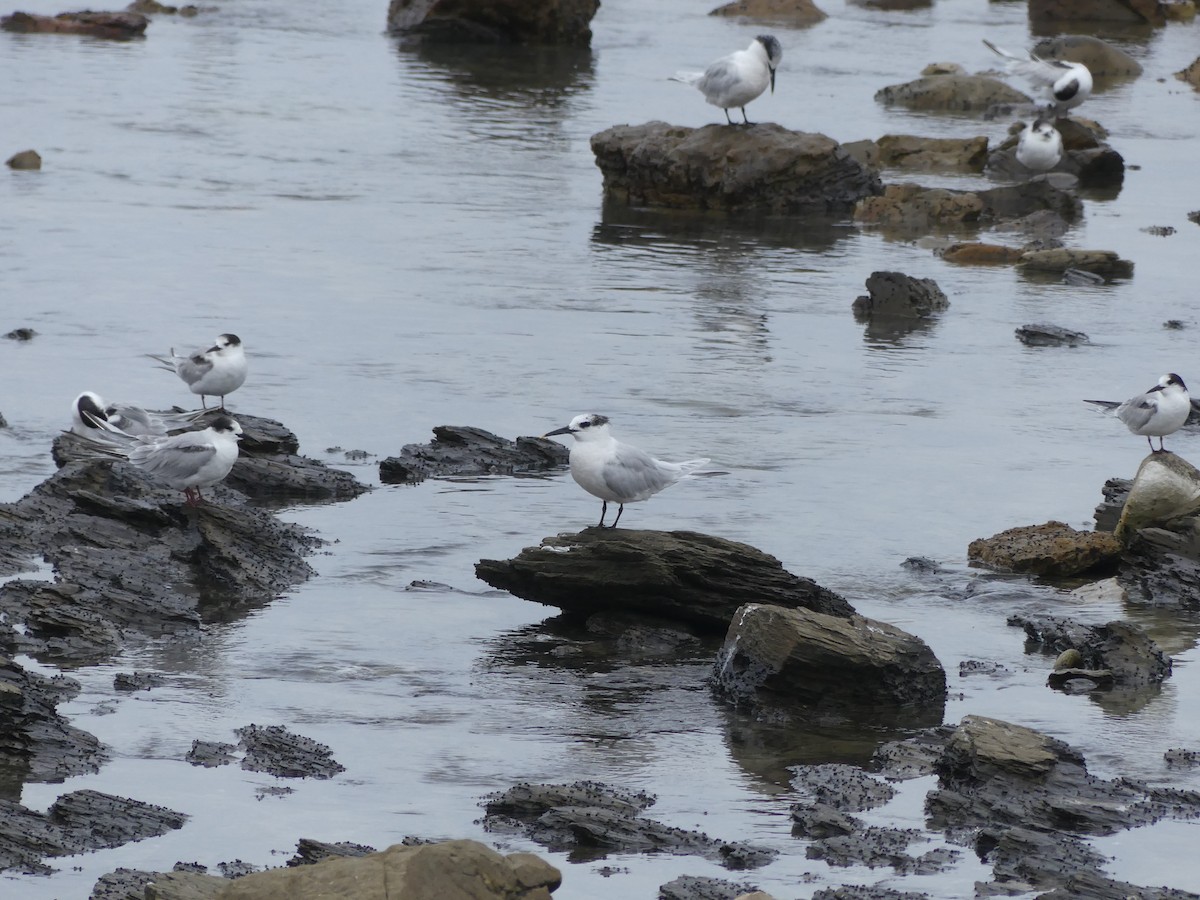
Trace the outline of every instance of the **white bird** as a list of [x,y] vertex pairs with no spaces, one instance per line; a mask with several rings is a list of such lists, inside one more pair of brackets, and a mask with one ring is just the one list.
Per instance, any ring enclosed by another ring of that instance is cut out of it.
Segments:
[[704,458],[675,463],[658,460],[636,447],[616,440],[611,434],[607,417],[596,414],[582,414],[573,418],[569,425],[549,432],[542,437],[570,434],[574,439],[569,455],[570,470],[573,478],[584,490],[602,500],[602,515],[598,526],[603,526],[608,502],[619,503],[618,514],[611,527],[615,528],[623,511],[624,504],[645,500],[709,463],[709,459]]
[[1057,112],[1064,112],[1081,104],[1090,96],[1093,86],[1093,79],[1089,69],[1084,64],[1059,60],[1045,60],[1028,51],[1024,58],[994,45],[985,39],[983,43],[995,53],[1007,60],[1006,67],[1009,72],[1019,75],[1035,86],[1046,90],[1052,99],[1051,107]]
[[150,355],[164,368],[177,374],[188,386],[191,392],[201,396],[202,407],[206,408],[205,396],[220,397],[220,408],[224,409],[225,396],[238,388],[244,383],[247,372],[247,362],[241,340],[236,335],[226,333],[218,336],[212,347],[197,350],[186,356],[178,356],[172,347],[168,358]]
[[158,436],[167,434],[170,430],[187,427],[203,412],[171,413],[152,412],[133,405],[120,403],[106,403],[96,392],[86,391],[77,396],[72,405],[73,424],[70,432],[85,438],[94,438],[102,426],[97,424],[98,420],[105,421],[126,434],[133,436],[147,435]]
[[1048,119],[1039,117],[1032,122],[1026,125],[1020,135],[1015,154],[1018,161],[1028,169],[1035,172],[1044,173],[1054,168],[1062,158],[1063,150],[1062,135]]
[[239,455],[238,444],[244,430],[237,421],[226,415],[219,415],[204,430],[184,432],[173,436],[129,435],[104,420],[94,419],[98,427],[95,435],[86,435],[105,455],[124,459],[154,479],[183,492],[188,505],[195,505],[204,500],[200,489],[221,482],[229,474]]
[[744,50],[736,51],[711,63],[704,72],[679,72],[670,78],[696,87],[703,93],[707,102],[723,109],[730,125],[734,124],[729,115],[729,108],[741,108],[745,124],[749,124],[744,107],[763,93],[769,86],[773,94],[776,69],[782,58],[782,48],[777,39],[770,35],[760,35]]
[[1153,388],[1120,404],[1114,413],[1135,434],[1146,436],[1152,452],[1154,452],[1151,436],[1160,436],[1159,452],[1163,450],[1163,437],[1179,430],[1187,420],[1192,408],[1189,394],[1183,381],[1178,374],[1171,373],[1162,376]]

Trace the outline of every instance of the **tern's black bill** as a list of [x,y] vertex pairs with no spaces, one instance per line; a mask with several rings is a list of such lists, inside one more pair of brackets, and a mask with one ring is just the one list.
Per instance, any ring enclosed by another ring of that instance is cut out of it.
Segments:
[[545,438],[557,435],[570,434],[571,430],[569,426],[565,426],[546,433],[541,436]]
[[773,93],[775,86],[775,81],[776,73],[774,69],[771,69],[770,74],[770,82],[771,92]]

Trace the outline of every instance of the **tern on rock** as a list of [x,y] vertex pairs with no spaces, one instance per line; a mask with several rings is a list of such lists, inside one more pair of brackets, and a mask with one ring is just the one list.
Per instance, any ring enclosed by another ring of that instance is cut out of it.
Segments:
[[782,49],[778,40],[772,35],[760,35],[744,50],[736,51],[711,63],[703,72],[677,72],[671,79],[697,87],[704,95],[707,102],[724,110],[729,125],[734,124],[728,112],[732,108],[741,108],[745,125],[749,123],[744,106],[757,98],[769,87],[774,91],[776,69],[782,58]]

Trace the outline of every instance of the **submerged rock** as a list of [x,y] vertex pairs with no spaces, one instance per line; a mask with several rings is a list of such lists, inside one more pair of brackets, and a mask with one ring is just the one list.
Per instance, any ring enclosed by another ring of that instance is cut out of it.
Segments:
[[1029,96],[993,77],[981,75],[941,74],[922,77],[907,83],[884,87],[875,94],[875,100],[889,106],[895,105],[914,110],[954,112],[982,112],[995,105],[1014,105],[1032,102]]
[[995,570],[1066,577],[1115,565],[1122,549],[1119,541],[1108,532],[1081,532],[1061,522],[1053,521],[1041,525],[1010,528],[989,538],[976,539],[968,546],[968,558],[974,564],[981,564]]
[[[1031,50],[1034,55],[1043,60],[1059,60],[1085,64],[1094,79],[1103,81],[1142,75],[1143,67],[1133,56],[1116,46],[1095,36],[1083,34],[1062,34],[1039,41]],[[1145,7],[1155,6],[1156,0],[1140,4]]]
[[877,141],[879,164],[886,167],[922,170],[963,170],[977,172],[982,171],[988,156],[988,139],[984,136],[965,138],[937,138],[890,134],[880,137]]
[[640,125],[618,125],[592,136],[591,147],[603,176],[605,197],[625,204],[687,209],[789,213],[836,213],[849,211],[859,199],[881,192],[879,177],[848,153],[840,144],[825,135],[790,131],[778,125],[766,123],[747,126],[711,125],[693,129],[655,121]]
[[949,301],[935,281],[929,278],[917,278],[898,272],[878,271],[873,273],[866,279],[867,295],[860,296],[851,304],[856,319],[861,321],[876,317],[927,318],[934,313],[943,311],[949,307]]
[[852,616],[853,608],[839,595],[784,569],[777,559],[747,545],[692,531],[665,532],[591,527],[580,532],[545,538],[540,546],[526,548],[511,560],[482,560],[476,564],[476,574],[482,581],[520,597],[580,615],[620,610],[687,622],[705,629],[725,629],[742,603],[757,602],[813,609],[831,616]]
[[55,16],[35,15],[22,12],[15,12],[8,16],[0,17],[0,29],[20,33],[47,33],[78,34],[103,39],[126,40],[143,36],[149,21],[145,16],[135,12],[99,12],[86,11],[59,14]]
[[1062,658],[1064,669],[1088,670],[1094,673],[1107,672],[1114,685],[1134,687],[1160,683],[1171,673],[1172,661],[1146,633],[1140,626],[1118,619],[1103,625],[1088,625],[1066,617],[1047,615],[1016,615],[1008,618],[1008,624],[1022,627],[1030,640],[1044,645],[1047,650],[1062,655],[1073,650],[1078,659]]
[[938,253],[944,261],[957,264],[972,265],[1011,265],[1025,252],[1017,248],[1001,245],[978,242],[958,242],[950,245]]
[[854,220],[905,234],[922,234],[939,229],[975,228],[983,222],[1000,223],[1048,211],[1067,221],[1076,221],[1082,213],[1081,201],[1071,193],[1060,189],[1043,179],[977,191],[957,191],[941,188],[928,188],[914,184],[888,184],[881,195],[865,198],[854,209]]
[[1028,346],[1064,346],[1073,347],[1089,343],[1089,338],[1085,333],[1071,330],[1063,327],[1049,324],[1029,324],[1016,328],[1017,339]]
[[589,47],[591,38],[590,22],[601,4],[598,0],[531,0],[515,3],[498,0],[390,0],[387,15],[387,31],[395,35],[415,35],[427,40],[450,42],[476,42],[550,45],[554,44]]
[[386,483],[407,483],[435,477],[517,473],[549,470],[566,466],[569,460],[569,450],[555,441],[538,437],[519,437],[511,441],[479,428],[460,426],[438,426],[433,429],[434,439],[431,443],[405,445],[398,456],[385,458],[379,465],[380,480]]
[[929,647],[918,638],[892,625],[860,616],[837,617],[805,609],[791,609],[756,603],[743,606],[734,617],[714,666],[713,683],[716,691],[735,702],[813,710],[836,709],[841,716],[878,717],[881,709],[892,710],[902,718],[940,721],[946,694],[945,672]]
[[15,170],[40,170],[42,162],[41,156],[35,150],[29,149],[17,153],[12,156],[6,161],[6,165]]

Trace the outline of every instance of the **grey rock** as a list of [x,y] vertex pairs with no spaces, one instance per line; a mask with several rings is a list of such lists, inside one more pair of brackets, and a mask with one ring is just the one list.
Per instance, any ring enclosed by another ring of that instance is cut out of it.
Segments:
[[[1102,83],[1110,83],[1115,80],[1135,77],[1143,74],[1143,67],[1133,56],[1112,44],[1094,36],[1085,34],[1063,34],[1041,40],[1030,51],[1040,59],[1065,61],[1081,63],[1087,66],[1094,79]],[[1032,19],[1038,14],[1033,9],[1041,0],[1034,0],[1030,13]],[[1097,6],[1096,0],[1091,1]]]
[[907,109],[948,112],[982,112],[998,104],[1012,105],[1032,102],[1027,95],[990,76],[945,74],[923,77],[907,83],[885,87],[875,94],[876,101],[889,106],[901,106]]
[[433,429],[434,439],[430,444],[405,444],[399,455],[384,459],[379,466],[380,479],[385,483],[410,483],[433,477],[524,473],[550,470],[567,466],[570,450],[555,441],[538,437],[519,437],[514,440],[505,439],[482,429],[465,426],[438,426]]
[[131,673],[117,673],[114,677],[114,689],[120,691],[140,691],[162,686],[166,683],[166,678],[156,673],[135,672]]
[[792,805],[790,814],[793,821],[793,835],[815,839],[838,835],[851,834],[863,827],[861,822],[841,809],[821,802],[805,802]]
[[330,843],[302,837],[298,842],[296,855],[288,860],[286,865],[290,866],[311,865],[330,858],[353,857],[361,857],[377,852],[376,848],[367,845],[350,842],[342,842]]
[[236,729],[240,745],[247,752],[241,763],[242,769],[267,773],[280,777],[311,777],[319,779],[327,779],[346,770],[334,760],[330,748],[309,738],[292,733],[282,726],[260,726],[253,724]]
[[873,273],[865,280],[868,294],[858,297],[851,305],[856,318],[862,320],[877,317],[926,318],[949,307],[949,301],[935,281],[929,278],[917,278],[898,272],[878,271]]
[[1064,346],[1073,347],[1090,342],[1087,334],[1059,326],[1043,323],[1038,324],[1027,324],[1016,329],[1016,336],[1020,341],[1028,346]]
[[560,44],[586,48],[591,40],[590,22],[600,5],[599,0],[533,0],[521,3],[510,3],[499,0],[465,0],[459,3],[448,0],[390,0],[387,15],[387,31],[397,35],[414,35],[426,40],[445,42],[472,42],[534,44]]
[[1103,625],[1088,625],[1067,617],[1048,615],[1013,615],[1008,620],[1008,624],[1023,628],[1029,640],[1042,644],[1048,652],[1059,654],[1069,649],[1078,651],[1083,660],[1077,668],[1109,671],[1116,685],[1134,687],[1160,683],[1170,674],[1172,666],[1170,659],[1139,625],[1121,620],[1115,620]]
[[198,740],[194,740],[192,747],[185,758],[191,764],[210,768],[222,765],[230,764],[235,761],[235,754],[239,748],[235,745],[227,743]]
[[737,883],[726,880],[700,876],[682,875],[665,884],[661,885],[658,892],[658,900],[734,900],[754,890],[754,886],[746,883]]
[[869,774],[854,766],[830,763],[789,767],[794,774],[790,784],[798,792],[810,797],[818,803],[847,812],[861,812],[885,805],[895,796],[896,790],[884,781]]
[[591,147],[603,176],[606,199],[627,205],[706,210],[825,214],[846,213],[862,198],[882,192],[879,176],[850,155],[840,144],[825,135],[790,131],[772,123],[746,126],[710,125],[695,129],[651,121],[641,125],[618,125],[591,136]]
[[747,545],[695,532],[667,532],[591,527],[580,532],[545,538],[540,546],[527,548],[511,560],[482,560],[476,564],[476,574],[482,581],[527,600],[553,606],[577,615],[620,610],[685,622],[708,630],[725,629],[742,603],[755,601],[820,610],[832,616],[850,616],[854,609],[839,595],[784,569],[777,559]]

